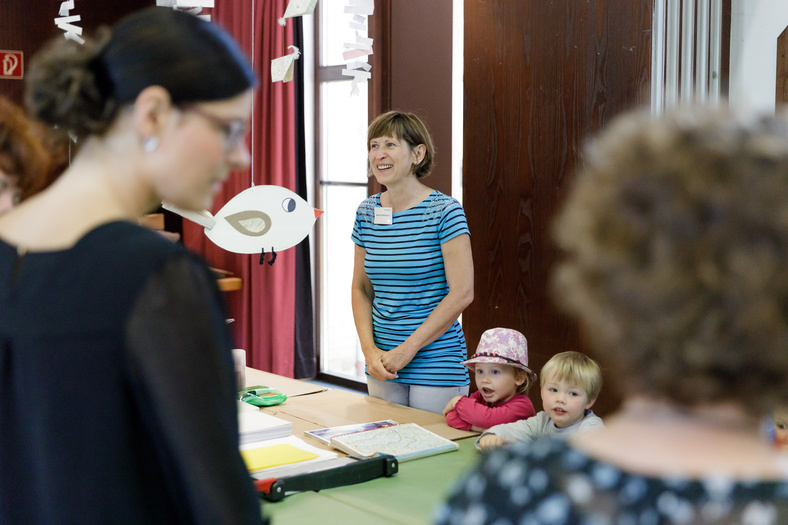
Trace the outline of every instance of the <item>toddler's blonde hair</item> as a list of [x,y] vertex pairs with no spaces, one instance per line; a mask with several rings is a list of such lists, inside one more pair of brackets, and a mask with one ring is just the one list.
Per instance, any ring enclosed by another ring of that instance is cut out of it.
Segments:
[[524,369],[513,366],[515,380],[524,379],[523,383],[517,387],[517,393],[527,395],[532,385],[531,375]]
[[590,401],[596,399],[601,391],[602,383],[601,369],[593,359],[581,353],[574,351],[566,351],[553,356],[541,369],[540,386],[544,387],[546,381],[550,379],[572,383],[577,385],[585,391]]

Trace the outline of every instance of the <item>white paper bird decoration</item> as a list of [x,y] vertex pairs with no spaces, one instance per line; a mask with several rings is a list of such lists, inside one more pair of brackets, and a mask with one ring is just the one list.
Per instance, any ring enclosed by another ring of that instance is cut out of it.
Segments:
[[272,259],[268,264],[272,264],[277,252],[293,247],[306,237],[317,219],[324,212],[315,209],[297,194],[286,188],[273,185],[263,185],[252,187],[238,194],[225,204],[214,217],[206,211],[200,213],[183,210],[168,203],[163,203],[163,207],[203,226],[206,236],[216,245],[231,252],[248,254],[261,253],[261,265],[266,252],[272,253]]

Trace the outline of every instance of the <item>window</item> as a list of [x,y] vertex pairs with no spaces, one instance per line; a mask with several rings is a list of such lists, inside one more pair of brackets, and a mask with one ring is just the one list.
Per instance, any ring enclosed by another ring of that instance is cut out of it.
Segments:
[[351,95],[351,77],[343,76],[340,71],[346,66],[342,54],[345,42],[354,42],[357,34],[349,26],[352,15],[345,14],[343,2],[319,2],[318,6],[315,31],[318,48],[315,79],[316,85],[316,146],[317,152],[316,189],[319,208],[327,212],[321,218],[317,265],[318,278],[316,300],[318,322],[320,369],[321,373],[353,381],[364,382],[364,361],[353,321],[350,296],[354,251],[351,234],[357,206],[367,195],[367,166],[366,133],[369,120],[367,82],[358,83],[359,95]]
[[[370,111],[381,112],[391,109],[392,66],[389,55],[381,43],[390,41],[395,19],[392,13],[393,0],[380,0],[376,2],[374,34],[360,35],[374,37],[376,46],[371,74],[378,84],[358,83],[360,95],[351,96],[351,77],[343,76],[341,72],[347,65],[342,56],[345,43],[356,41],[356,32],[348,26],[352,16],[344,13],[345,2],[318,2],[313,29],[305,31],[305,36],[314,34],[316,63],[313,68],[315,85],[315,189],[317,207],[325,211],[318,224],[315,268],[316,280],[316,309],[320,372],[331,382],[360,386],[365,383],[364,362],[353,320],[350,293],[353,266],[354,246],[351,237],[356,208],[372,188],[377,191],[377,183],[368,184],[367,173],[366,131],[370,119]],[[452,2],[452,155],[451,159],[452,195],[462,200],[463,55],[463,2]],[[408,21],[400,19],[398,29],[407,37],[412,28]]]

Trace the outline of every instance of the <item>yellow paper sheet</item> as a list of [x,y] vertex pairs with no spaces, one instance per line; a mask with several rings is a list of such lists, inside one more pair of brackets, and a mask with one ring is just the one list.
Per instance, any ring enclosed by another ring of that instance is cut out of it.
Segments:
[[318,457],[316,453],[309,452],[289,444],[274,445],[251,449],[241,450],[241,454],[246,464],[249,471],[253,471],[278,466],[309,460]]

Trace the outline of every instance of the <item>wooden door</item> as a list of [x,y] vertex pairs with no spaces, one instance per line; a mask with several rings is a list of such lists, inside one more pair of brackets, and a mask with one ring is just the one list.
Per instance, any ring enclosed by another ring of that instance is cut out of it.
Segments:
[[[518,329],[528,338],[530,363],[536,372],[553,354],[567,350],[584,350],[575,324],[556,313],[548,294],[548,275],[557,253],[550,240],[550,224],[581,161],[583,142],[623,110],[649,104],[650,83],[652,0],[593,0],[573,1],[511,0],[465,1],[463,200],[471,231],[475,270],[475,299],[462,318],[471,354],[484,330],[497,326]],[[618,399],[609,387],[604,389],[595,409],[604,415],[617,405]],[[530,392],[536,406],[540,406],[538,385]]]
[[788,103],[788,26],[777,39],[776,88],[776,106],[779,108]]

